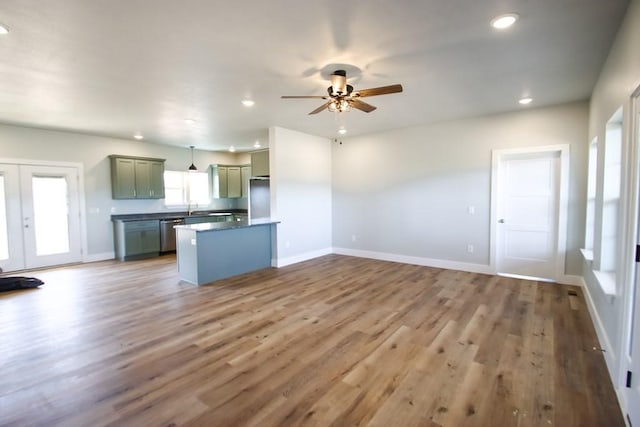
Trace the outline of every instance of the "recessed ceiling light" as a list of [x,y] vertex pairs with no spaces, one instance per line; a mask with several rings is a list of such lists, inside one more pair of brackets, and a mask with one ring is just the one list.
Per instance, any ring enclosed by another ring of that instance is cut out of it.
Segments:
[[228,150],[230,152],[235,152],[236,150],[234,146],[230,146]]
[[518,102],[523,105],[527,105],[531,103],[533,100],[533,99],[529,97],[524,97],[526,98],[521,98]]
[[135,133],[133,137],[137,140],[142,140],[144,138],[142,134],[138,133]]
[[0,24],[0,35],[4,35],[9,33],[9,28],[2,24]]
[[343,128],[340,128],[338,131],[339,134],[343,135],[347,133],[347,130]]
[[241,101],[244,106],[248,107],[252,107],[255,103],[254,101],[249,99],[246,99]]
[[192,125],[196,123],[196,120],[190,118],[186,118],[185,120],[184,118],[184,122],[187,124]]
[[491,22],[491,26],[496,29],[502,30],[510,27],[519,19],[519,15],[515,13],[510,13],[508,14],[501,15],[495,18]]
[[261,146],[260,142],[258,141],[256,141],[253,146],[253,147],[258,148],[262,147]]

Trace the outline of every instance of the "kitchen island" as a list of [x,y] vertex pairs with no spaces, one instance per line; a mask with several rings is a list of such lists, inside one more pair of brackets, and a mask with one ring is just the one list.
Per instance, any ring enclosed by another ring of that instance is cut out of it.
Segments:
[[177,235],[177,260],[179,276],[183,280],[197,285],[201,285],[237,275],[261,269],[271,267],[272,247],[275,242],[275,225],[279,222],[268,219],[255,220],[215,223],[204,223],[188,225],[180,225],[175,227]]

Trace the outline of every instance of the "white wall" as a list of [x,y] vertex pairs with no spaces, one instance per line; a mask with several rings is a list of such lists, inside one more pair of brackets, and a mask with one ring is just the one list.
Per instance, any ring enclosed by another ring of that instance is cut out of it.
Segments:
[[282,266],[330,253],[332,244],[331,150],[330,140],[278,127],[272,127],[269,132],[271,187],[271,216],[281,222],[277,227],[277,265]]
[[[626,166],[635,167],[633,158],[628,155],[633,147],[630,143],[630,97],[640,84],[640,1],[631,1],[625,18],[592,95],[590,108],[589,139],[598,138],[600,147],[605,137],[606,123],[619,108],[623,107],[623,155],[623,160],[630,161]],[[630,283],[627,271],[633,268],[632,255],[622,253],[621,259],[628,260],[620,264],[616,275],[618,293],[613,297],[605,295],[595,275],[590,261],[584,263],[584,274],[587,297],[601,345],[606,349],[604,354],[616,389],[624,388],[619,376],[623,362],[625,323],[625,303],[630,297]],[[633,216],[636,209],[635,202],[637,187],[636,180],[632,176],[631,169],[627,168],[623,173],[622,219],[629,213]],[[622,233],[633,245],[635,239],[633,227],[625,227]],[[600,150],[599,161],[603,157]],[[633,220],[625,225],[632,224]]]
[[[340,253],[367,253],[375,257],[477,271],[488,271],[490,235],[491,152],[495,149],[563,144],[570,144],[571,160],[567,244],[566,273],[572,275],[581,274],[579,251],[584,239],[584,209],[586,186],[588,104],[583,102],[440,123],[345,139],[342,144],[333,143],[333,244]],[[467,244],[474,245],[474,253],[467,253]],[[475,208],[475,215],[468,214],[469,205]]]
[[[110,214],[157,212],[166,210],[163,200],[112,200],[111,195],[110,166],[108,156],[114,154],[152,157],[166,159],[165,168],[169,170],[185,170],[191,162],[191,155],[188,147],[183,148],[149,143],[142,141],[132,141],[73,133],[38,129],[0,124],[0,158],[70,162],[82,163],[84,167],[84,181],[86,208],[85,216],[87,227],[87,260],[101,259],[113,257],[113,231]],[[249,156],[210,152],[195,150],[195,164],[201,170],[205,170],[212,163],[228,163],[232,164],[249,163]],[[211,206],[201,208],[223,209],[234,208],[237,202],[228,199],[214,201]]]

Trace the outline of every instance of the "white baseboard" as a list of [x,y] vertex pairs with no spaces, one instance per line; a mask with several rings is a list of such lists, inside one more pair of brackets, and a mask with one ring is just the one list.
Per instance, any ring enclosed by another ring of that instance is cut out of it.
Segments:
[[488,274],[496,274],[489,265],[482,264],[468,263],[446,260],[402,255],[363,250],[359,250],[344,248],[339,248],[333,247],[333,253],[337,254],[388,261],[417,265],[470,272]]
[[272,261],[272,265],[275,267],[283,267],[315,258],[330,254],[332,253],[332,248],[324,248],[324,249],[308,252],[301,254],[289,257],[283,258],[278,258]]
[[570,285],[577,286],[584,288],[586,288],[586,285],[582,276],[572,275],[563,275],[558,279],[558,283]]
[[590,292],[590,289],[583,280],[583,292],[589,313],[592,320],[601,349],[604,350],[603,355],[614,387],[616,387],[617,363],[617,359],[609,340],[609,339],[597,310],[596,310],[594,302]]
[[113,259],[115,259],[115,252],[103,252],[105,253],[93,254],[88,254],[83,256],[83,258],[82,262],[85,263],[101,261]]

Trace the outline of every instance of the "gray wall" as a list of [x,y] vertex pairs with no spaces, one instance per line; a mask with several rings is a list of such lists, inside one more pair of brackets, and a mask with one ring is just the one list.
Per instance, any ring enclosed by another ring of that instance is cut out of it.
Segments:
[[278,127],[272,127],[269,132],[270,160],[271,215],[282,223],[277,226],[277,265],[281,266],[323,255],[331,252],[332,211],[331,206],[331,145],[328,139],[310,135]]
[[[440,123],[376,134],[349,138],[333,145],[333,245],[337,248],[375,252],[382,255],[397,255],[435,260],[446,260],[468,265],[488,266],[490,237],[491,150],[562,144],[570,144],[571,160],[566,267],[566,274],[578,275],[582,272],[579,251],[584,239],[584,207],[586,190],[587,132],[588,104],[582,102],[563,105]],[[474,254],[467,253],[467,244],[474,245]],[[468,214],[468,206],[475,206],[475,215]]]
[[[600,145],[604,140],[606,123],[619,108],[623,106],[623,153],[629,153],[630,141],[628,137],[631,133],[630,98],[634,91],[640,87],[640,55],[638,54],[640,46],[640,1],[631,1],[626,16],[605,64],[593,93],[590,106],[589,139],[597,137]],[[584,262],[584,273],[587,295],[598,334],[602,345],[606,349],[605,356],[616,388],[624,387],[618,376],[623,362],[625,322],[624,318],[626,302],[631,298],[630,292],[631,286],[628,271],[633,269],[632,262],[621,263],[616,274],[616,283],[617,293],[614,297],[605,295],[594,273],[593,266],[590,262]],[[635,182],[627,170],[622,179],[623,196],[622,200],[623,211],[632,214],[636,207],[628,200],[634,198],[628,190],[634,188]],[[631,243],[635,245],[633,229],[625,229],[621,235],[630,239]],[[632,159],[628,166],[638,167]],[[602,162],[602,152],[599,152],[599,161]],[[624,156],[623,161],[628,160],[629,156]],[[601,205],[602,199],[596,202]],[[598,226],[595,233],[599,233]]]
[[[153,157],[166,159],[165,168],[171,170],[185,170],[191,162],[191,155],[188,147],[182,148],[156,144],[140,141],[133,141],[71,133],[14,126],[0,124],[0,159],[40,160],[47,161],[74,162],[84,164],[84,194],[86,205],[85,215],[87,228],[87,259],[100,259],[113,255],[113,233],[110,218],[111,214],[157,212],[166,210],[163,200],[112,200],[111,195],[109,155],[114,154]],[[250,163],[249,156],[245,154],[217,153],[195,150],[195,164],[201,170],[205,170],[208,165],[216,162],[233,164]],[[230,199],[215,200],[210,206],[200,208],[225,209],[237,207],[246,207],[246,201],[241,202]]]

